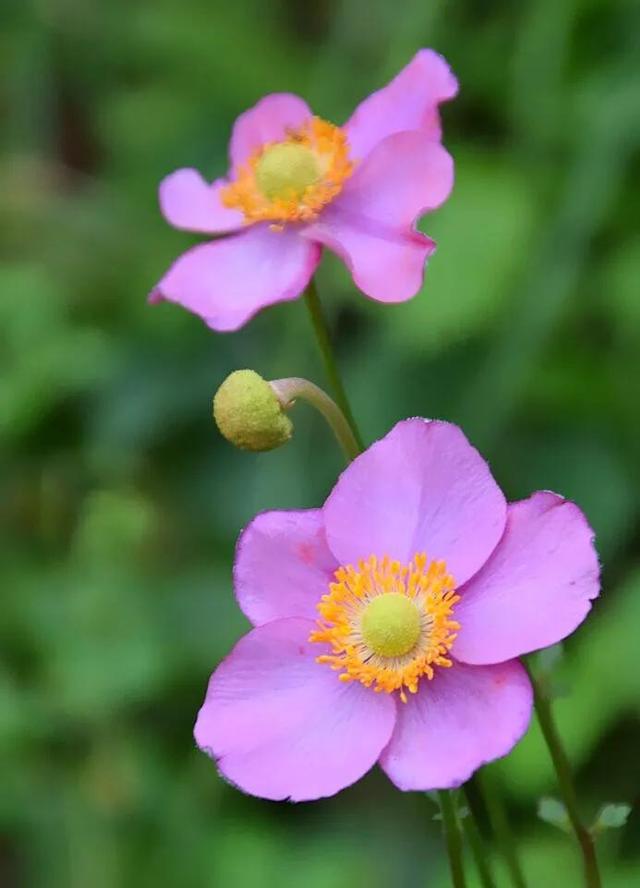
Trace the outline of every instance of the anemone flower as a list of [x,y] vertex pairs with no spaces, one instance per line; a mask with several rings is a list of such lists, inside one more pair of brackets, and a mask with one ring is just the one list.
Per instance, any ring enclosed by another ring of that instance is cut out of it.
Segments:
[[417,218],[443,204],[453,185],[453,160],[440,143],[439,104],[455,96],[458,84],[445,61],[437,53],[423,48],[387,86],[365,98],[342,128],[314,116],[303,99],[288,93],[269,94],[237,119],[230,138],[230,169],[228,175],[209,184],[195,169],[178,169],[160,184],[160,207],[165,218],[173,227],[194,232],[227,236],[195,246],[179,257],[151,293],[151,301],[170,300],[199,315],[211,328],[221,331],[237,330],[265,306],[299,297],[317,268],[324,247],[336,253],[347,265],[359,290],[380,302],[400,302],[411,298],[421,287],[426,260],[436,247],[432,240],[415,229]]
[[542,492],[508,505],[484,460],[455,425],[413,418],[400,423],[347,467],[321,509],[260,513],[242,533],[237,548],[234,577],[237,602],[253,626],[213,674],[195,728],[196,744],[216,761],[221,774],[245,792],[269,799],[303,801],[332,795],[360,778],[377,762],[399,789],[421,791],[458,787],[480,766],[508,753],[526,731],[532,710],[532,688],[518,657],[561,641],[583,621],[599,591],[599,567],[591,530],[580,509],[553,492]]

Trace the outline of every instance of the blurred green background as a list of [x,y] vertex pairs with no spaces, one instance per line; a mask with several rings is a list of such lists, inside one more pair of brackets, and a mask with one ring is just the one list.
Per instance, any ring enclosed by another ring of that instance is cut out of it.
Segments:
[[[294,806],[253,800],[226,786],[192,742],[192,725],[212,668],[246,627],[231,594],[231,558],[236,534],[258,509],[317,506],[329,490],[342,464],[328,432],[306,407],[297,408],[295,440],[278,452],[256,456],[239,453],[220,439],[210,418],[210,397],[229,370],[249,365],[268,377],[303,375],[325,384],[302,302],[271,308],[238,334],[218,336],[174,305],[146,306],[146,294],[177,254],[195,239],[168,228],[158,213],[155,190],[161,177],[179,166],[196,166],[211,178],[224,172],[227,138],[235,116],[269,90],[299,91],[321,116],[341,123],[364,95],[383,84],[424,44],[445,53],[461,81],[461,96],[444,109],[445,139],[458,164],[454,196],[423,227],[440,242],[421,295],[409,304],[384,308],[358,296],[339,262],[326,258],[319,277],[355,411],[368,441],[380,436],[399,418],[416,414],[454,419],[489,457],[496,477],[512,499],[546,487],[578,500],[598,532],[605,592],[555,668],[565,690],[556,707],[589,818],[604,801],[637,801],[640,772],[638,634],[640,623],[640,293],[638,56],[639,6],[631,0],[548,0],[482,3],[415,0],[234,0],[1,0],[0,314],[0,758],[0,883],[4,886],[107,888],[134,886],[323,888],[445,886],[447,878],[434,804],[423,795],[399,793],[379,772],[327,802]],[[532,885],[580,885],[577,855],[568,837],[536,818],[537,799],[556,792],[547,756],[535,727],[511,757],[489,769],[502,788]],[[640,884],[640,817],[633,814],[626,828],[606,835],[599,846],[608,887]]]

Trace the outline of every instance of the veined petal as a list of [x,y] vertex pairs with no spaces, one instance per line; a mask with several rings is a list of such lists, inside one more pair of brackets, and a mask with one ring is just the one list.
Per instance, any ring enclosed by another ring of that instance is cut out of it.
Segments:
[[457,94],[458,84],[449,66],[442,56],[429,49],[421,49],[409,64],[386,86],[366,98],[357,108],[345,126],[351,149],[351,156],[356,159],[364,158],[381,140],[392,133],[409,130],[421,130],[432,140],[439,141],[441,136],[440,118],[438,108],[439,104],[452,98]]
[[220,200],[220,193],[227,183],[224,179],[219,179],[210,184],[206,182],[199,172],[194,169],[186,168],[175,171],[162,181],[159,188],[159,198],[162,214],[169,223],[176,228],[189,231],[208,233],[221,233],[234,231],[242,227],[243,217],[240,212],[224,207]]
[[457,787],[463,783],[481,766],[507,754],[526,732],[532,712],[532,688],[524,669],[516,660],[493,666],[468,666],[455,662],[451,668],[438,670],[432,681],[422,682],[416,695],[411,695],[405,705],[399,705],[396,726],[390,742],[381,756],[380,765],[396,786],[403,790],[425,791]]
[[339,681],[335,673],[315,662],[319,646],[308,641],[315,624],[303,618],[276,621],[257,628],[240,640],[232,652],[211,677],[205,702],[197,718],[195,736],[198,746],[216,760],[221,773],[245,792],[267,799],[305,801],[332,795],[362,777],[375,763],[390,738],[396,715],[395,701],[388,695],[374,693],[358,683],[348,684]]
[[210,243],[194,247],[178,258],[151,294],[151,301],[168,300],[179,304],[198,315],[212,328],[219,331],[230,331],[239,329],[257,312],[268,305],[297,298],[313,275],[320,258],[320,247],[300,237],[294,230],[273,231],[266,225],[255,225],[238,234]]
[[234,570],[234,583],[237,599],[244,613],[254,625],[260,625],[277,619],[289,617],[303,617],[313,620],[317,619],[317,604],[327,592],[338,564],[327,546],[321,509],[296,511],[272,511],[260,513],[245,529],[238,540]]
[[506,502],[485,461],[456,425],[416,418],[399,422],[389,433],[353,461],[342,474],[322,509],[328,546],[341,564],[355,564],[373,554],[407,562],[417,553],[425,552],[430,560],[444,560],[457,585],[461,585],[482,567],[502,536],[506,518]]
[[504,535],[485,566],[460,591],[461,599],[456,608],[456,619],[462,624],[455,643],[454,655],[463,661],[474,664],[500,662],[556,643],[571,633],[585,618],[591,607],[591,602],[599,593],[599,563],[593,544],[594,534],[578,506],[551,492],[538,492],[528,499],[509,505]]

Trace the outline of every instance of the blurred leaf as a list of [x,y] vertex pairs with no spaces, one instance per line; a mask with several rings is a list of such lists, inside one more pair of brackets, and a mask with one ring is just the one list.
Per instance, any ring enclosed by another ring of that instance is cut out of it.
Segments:
[[535,194],[531,181],[504,158],[454,149],[456,164],[456,182],[453,195],[445,205],[424,218],[421,228],[438,242],[438,249],[428,264],[423,291],[409,302],[389,310],[388,331],[396,348],[421,353],[425,350],[439,350],[490,326],[510,297],[510,291],[522,269],[532,243],[535,218]]
[[616,829],[625,826],[632,809],[630,805],[622,803],[608,803],[601,808],[591,829],[591,831],[595,834],[611,829]]
[[624,340],[637,344],[640,337],[640,301],[638,297],[638,282],[640,278],[640,238],[632,238],[626,240],[617,247],[602,272],[598,295],[602,308],[613,320],[617,334]]
[[85,570],[95,568],[103,574],[105,569],[129,564],[139,553],[142,546],[149,541],[156,524],[156,518],[151,504],[135,493],[118,492],[111,490],[93,491],[85,502],[74,540],[74,555]]
[[563,803],[553,798],[545,797],[538,800],[537,813],[539,818],[544,821],[566,832],[570,832],[571,827],[567,812]]
[[104,333],[90,327],[74,325],[68,316],[64,300],[50,276],[38,264],[4,265],[0,272],[0,287],[2,294],[0,301],[0,438],[16,437],[28,430],[44,411],[66,395],[88,389],[104,376],[110,365],[111,358]]

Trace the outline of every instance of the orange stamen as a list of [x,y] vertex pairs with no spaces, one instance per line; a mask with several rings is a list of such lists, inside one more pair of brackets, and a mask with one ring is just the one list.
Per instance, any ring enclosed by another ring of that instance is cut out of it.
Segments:
[[[270,220],[276,230],[284,227],[284,223],[313,221],[322,209],[340,193],[344,182],[353,172],[354,164],[349,159],[349,151],[346,134],[339,128],[317,117],[313,117],[299,128],[288,132],[285,141],[267,143],[258,148],[237,171],[236,179],[223,189],[220,199],[226,207],[240,210],[244,215],[246,224]],[[301,190],[294,188],[284,188],[281,194],[269,196],[258,182],[259,166],[272,149],[283,145],[294,145],[308,150],[317,170],[317,178]]]
[[[461,625],[450,618],[459,597],[455,592],[455,584],[443,561],[428,561],[426,554],[418,554],[406,565],[385,556],[381,560],[374,555],[360,562],[357,569],[350,565],[337,569],[334,581],[317,606],[321,617],[318,621],[318,629],[310,635],[311,642],[330,644],[332,653],[318,656],[317,662],[326,664],[340,673],[339,680],[347,682],[356,680],[378,692],[391,693],[398,690],[403,703],[407,700],[405,690],[416,694],[420,678],[433,679],[436,666],[447,668],[453,664],[448,655]],[[402,612],[390,601],[394,614],[399,620],[392,626],[378,625],[372,633],[363,617],[369,605],[381,596],[403,596],[415,605],[419,618],[420,631],[415,634],[415,617],[411,615],[407,623],[407,637],[413,646],[399,656],[388,656],[380,652],[399,642],[398,650],[402,650]],[[387,631],[399,633],[390,643]],[[377,637],[384,640],[375,651]]]

